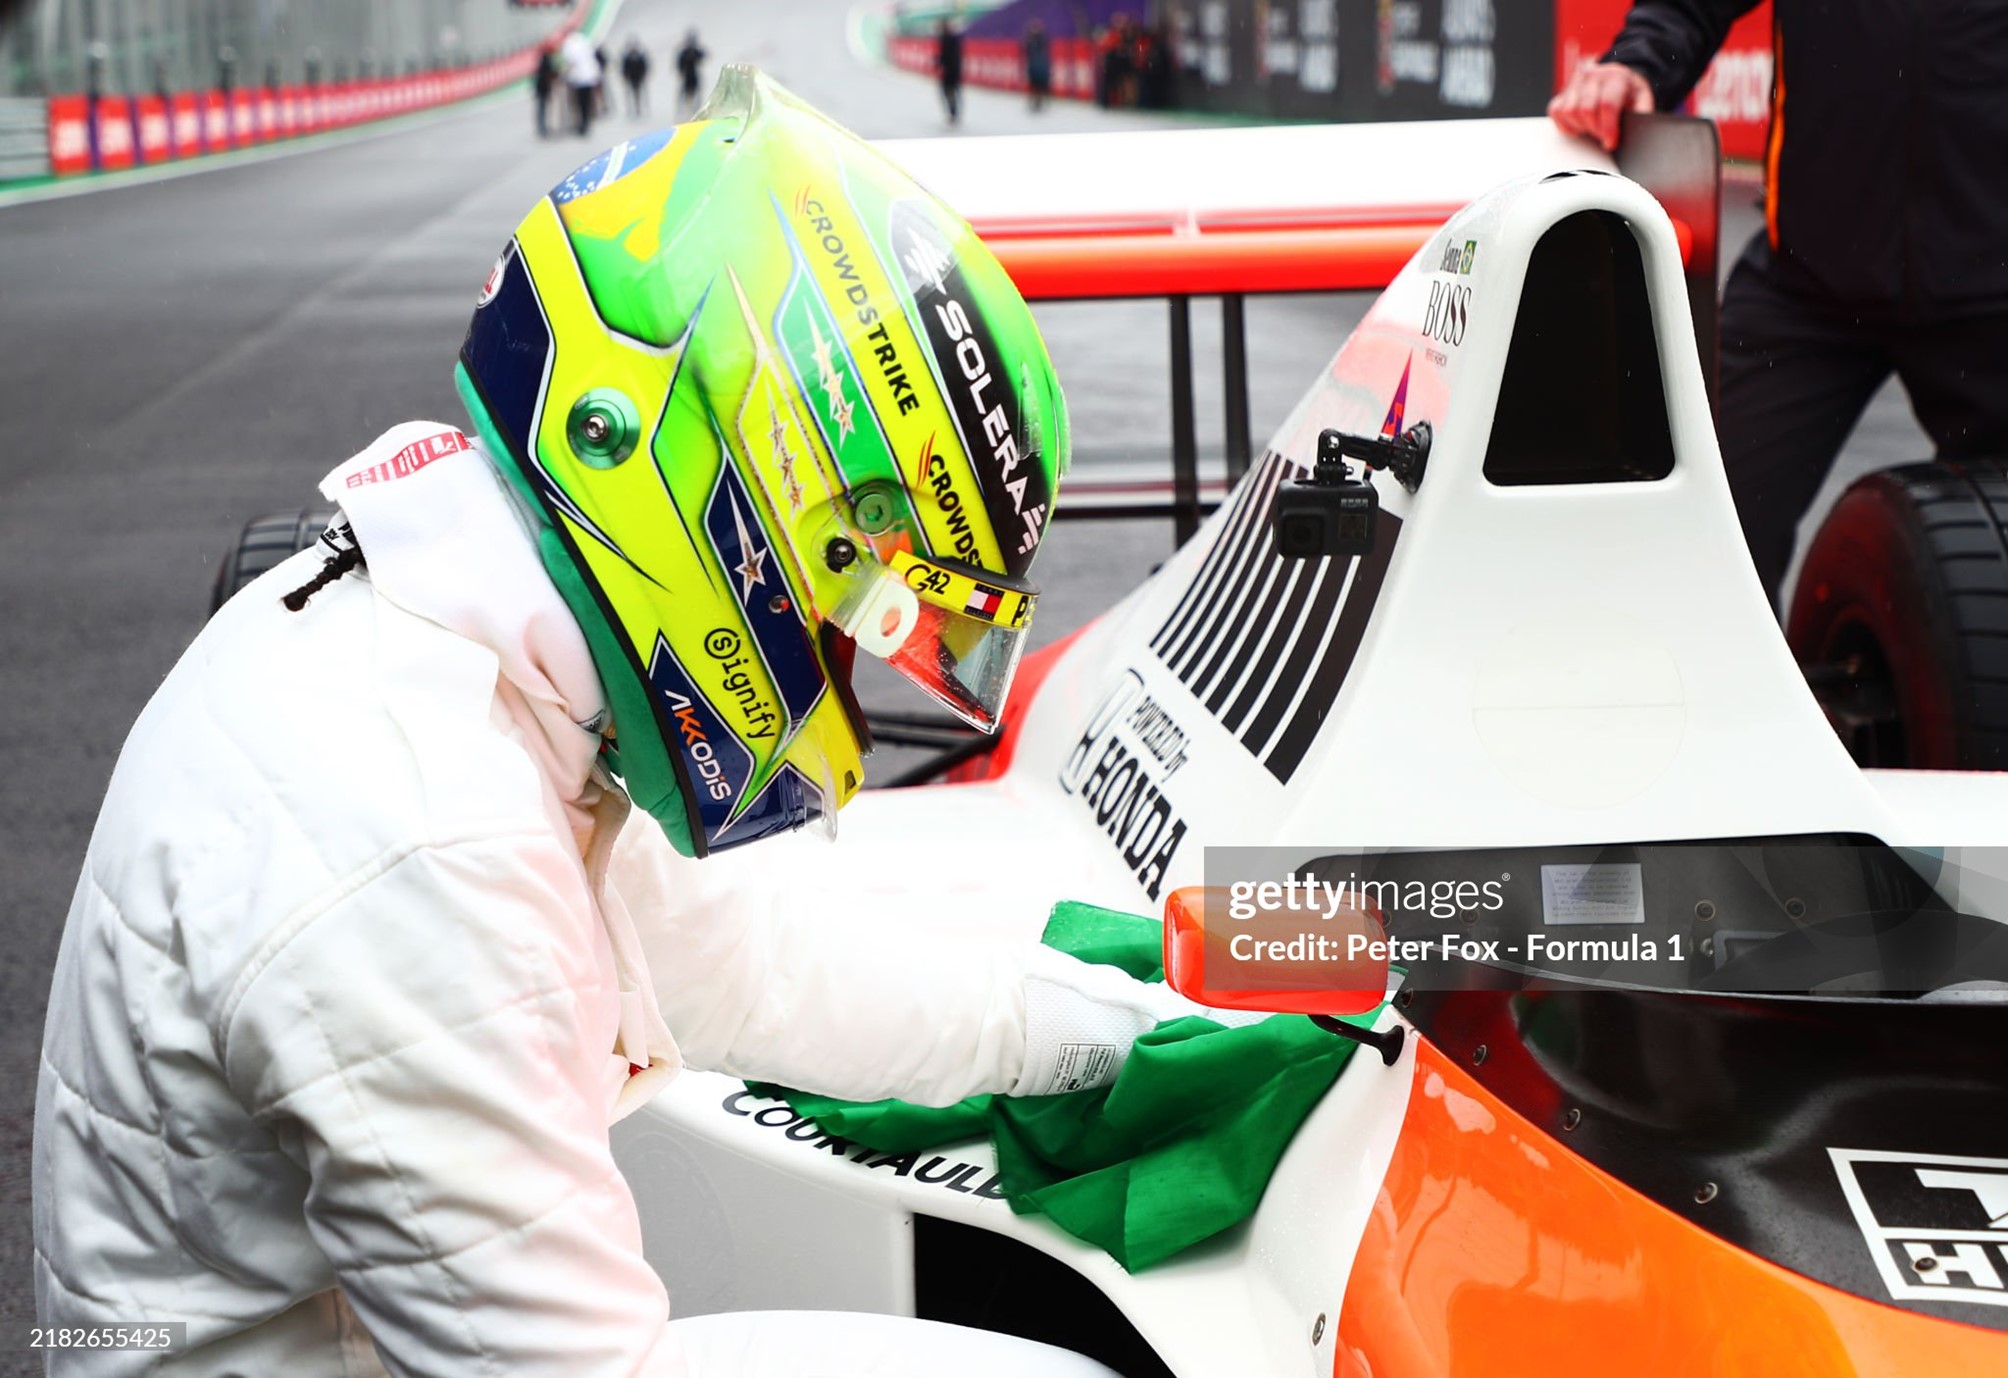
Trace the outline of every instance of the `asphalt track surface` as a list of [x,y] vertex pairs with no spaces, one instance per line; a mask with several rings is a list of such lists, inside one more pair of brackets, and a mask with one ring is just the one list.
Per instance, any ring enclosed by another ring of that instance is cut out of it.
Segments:
[[[1013,96],[968,91],[962,128],[947,130],[931,83],[861,64],[847,47],[845,7],[825,0],[737,0],[708,14],[665,0],[630,0],[610,34],[610,50],[636,31],[656,54],[656,119],[610,118],[589,141],[534,137],[528,93],[295,156],[70,198],[0,208],[0,818],[0,1280],[0,1319],[32,1316],[29,1153],[36,1064],[50,969],[80,860],[121,741],[144,702],[203,620],[216,563],[246,517],[311,501],[317,478],[392,424],[412,418],[459,419],[450,370],[478,288],[510,230],[536,198],[599,147],[670,117],[670,57],[688,24],[700,25],[712,61],[753,61],[867,137],[963,137],[980,158],[982,134],[1179,124],[1181,117],[1112,114],[1061,102],[1035,117]],[[1081,464],[1163,459],[1168,431],[1163,304],[1053,306],[1039,313],[1074,406]],[[1038,640],[1063,634],[1121,595],[1171,550],[1166,524],[1060,523],[1042,555]],[[1357,296],[1252,301],[1249,323],[1255,433],[1271,429],[1365,308]],[[1885,390],[1858,431],[1845,472],[1928,453],[1899,391]],[[1214,314],[1195,312],[1201,436],[1218,436],[1218,356]],[[1737,245],[1755,223],[1745,195],[1728,208],[1725,242]],[[31,1355],[0,1354],[0,1374],[41,1372]]]

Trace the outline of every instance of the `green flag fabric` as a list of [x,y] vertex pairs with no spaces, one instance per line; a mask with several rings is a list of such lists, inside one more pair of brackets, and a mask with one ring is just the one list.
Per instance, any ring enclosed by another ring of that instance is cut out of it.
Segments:
[[[1113,1085],[1046,1097],[978,1096],[943,1109],[891,1101],[863,1104],[756,1085],[759,1094],[780,1097],[826,1132],[883,1151],[904,1154],[987,1133],[995,1145],[1001,1189],[1015,1212],[1047,1214],[1061,1228],[1104,1249],[1129,1271],[1144,1269],[1237,1224],[1253,1212],[1288,1141],[1346,1063],[1356,1045],[1319,1029],[1305,1017],[1280,1015],[1236,1029],[1196,1016],[1167,1022],[1139,1038]],[[1162,981],[1160,925],[1150,918],[1064,901],[1052,913],[1042,940],[1083,960],[1115,966],[1142,980]]]

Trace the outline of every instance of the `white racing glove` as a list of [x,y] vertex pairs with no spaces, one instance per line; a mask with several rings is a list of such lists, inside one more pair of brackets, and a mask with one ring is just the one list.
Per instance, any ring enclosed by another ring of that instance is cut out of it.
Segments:
[[1135,1038],[1168,1020],[1197,1014],[1233,1028],[1268,1018],[1265,1013],[1215,1010],[1186,999],[1167,985],[1141,981],[1112,966],[1084,962],[1056,949],[1040,947],[1024,980],[1025,1018],[1024,1064],[1008,1094],[1018,1097],[1057,1094],[1113,1083],[1128,1057]]

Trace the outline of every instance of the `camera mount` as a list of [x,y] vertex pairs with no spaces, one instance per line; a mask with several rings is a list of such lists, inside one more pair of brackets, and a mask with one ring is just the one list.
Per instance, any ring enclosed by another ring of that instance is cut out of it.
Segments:
[[1286,560],[1366,555],[1374,549],[1380,499],[1369,478],[1355,478],[1346,460],[1357,459],[1368,469],[1386,469],[1411,493],[1421,482],[1431,444],[1431,429],[1425,421],[1394,437],[1354,436],[1331,428],[1320,432],[1312,475],[1285,484],[1278,490],[1272,523],[1278,552]]

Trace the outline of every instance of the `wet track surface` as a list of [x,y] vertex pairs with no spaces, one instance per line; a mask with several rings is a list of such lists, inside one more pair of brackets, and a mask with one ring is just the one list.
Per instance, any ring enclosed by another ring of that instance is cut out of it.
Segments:
[[[609,118],[590,140],[535,138],[527,91],[355,141],[262,162],[60,200],[0,207],[0,696],[0,922],[0,1318],[33,1313],[28,1168],[34,1077],[48,978],[68,900],[103,788],[130,722],[204,618],[215,565],[246,517],[309,502],[319,476],[395,422],[418,417],[459,420],[450,369],[478,287],[511,229],[537,197],[596,149],[658,121]],[[823,0],[741,0],[700,21],[712,61],[751,60],[868,137],[946,134],[930,83],[862,65],[847,47],[845,7]],[[1051,306],[1040,313],[1075,413],[1081,465],[1166,453],[1165,305],[1148,303]],[[1114,600],[1171,550],[1168,524],[1059,524],[1042,559],[1039,640],[1052,640]],[[1358,297],[1251,301],[1249,331],[1255,434],[1266,434],[1365,307]],[[1059,103],[1035,118],[1015,97],[971,91],[960,136],[980,158],[980,135],[1183,123]],[[1884,390],[1857,435],[1846,472],[1927,452],[1899,392]],[[656,54],[656,108],[668,116],[670,59],[694,6],[629,0],[607,46],[637,31]],[[1195,310],[1202,443],[1218,444],[1216,313]],[[1725,243],[1736,246],[1755,224],[1746,188],[1728,209]],[[40,1372],[26,1355],[0,1355],[0,1374]]]

